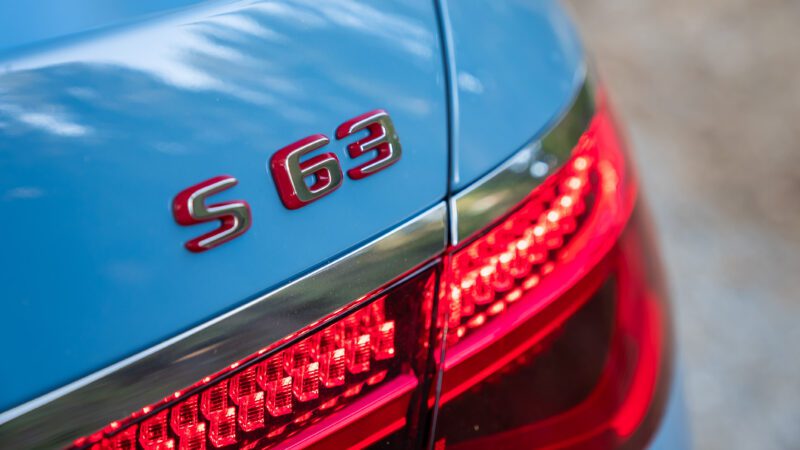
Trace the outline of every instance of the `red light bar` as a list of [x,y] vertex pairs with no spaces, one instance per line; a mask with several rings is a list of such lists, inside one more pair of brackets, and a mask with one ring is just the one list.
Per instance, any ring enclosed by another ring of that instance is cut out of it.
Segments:
[[[434,296],[435,270],[430,267],[378,296],[358,302],[322,321],[326,325],[295,336],[231,365],[226,369],[133,414],[92,435],[75,440],[73,448],[151,450],[177,449],[196,450],[234,446],[241,448],[261,448],[288,439],[310,443],[326,437],[326,432],[301,433],[306,429],[321,422],[335,431],[337,412],[368,395],[382,399],[373,408],[400,400],[406,407],[392,417],[385,417],[386,429],[402,426],[408,401],[417,381],[414,371],[419,369],[420,354],[427,351],[431,310]],[[338,415],[351,423],[359,417]]]
[[474,330],[480,328],[493,318],[503,313],[553,271],[558,261],[558,252],[567,244],[577,228],[593,198],[591,177],[596,176],[596,154],[593,136],[587,134],[582,137],[573,156],[564,167],[533,191],[526,203],[490,231],[452,256],[450,299],[448,314],[448,345],[454,345]]

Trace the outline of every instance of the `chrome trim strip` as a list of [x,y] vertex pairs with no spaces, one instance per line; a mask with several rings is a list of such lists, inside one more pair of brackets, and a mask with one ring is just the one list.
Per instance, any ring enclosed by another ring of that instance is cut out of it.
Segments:
[[535,138],[497,168],[451,198],[451,234],[454,245],[467,239],[507,213],[522,200],[549,175],[559,168],[570,156],[572,149],[588,125],[594,113],[594,97],[590,83],[585,81],[572,103],[554,125],[540,137]]
[[0,414],[0,448],[48,448],[68,446],[73,439],[92,432],[201,379],[320,319],[442,253],[446,246],[446,206],[443,202],[354,251],[288,284],[169,340],[43,396]]

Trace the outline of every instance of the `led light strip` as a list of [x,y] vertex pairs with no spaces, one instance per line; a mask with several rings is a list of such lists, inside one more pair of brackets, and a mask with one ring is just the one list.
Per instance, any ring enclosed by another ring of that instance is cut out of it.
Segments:
[[573,234],[579,229],[584,213],[590,208],[593,191],[591,179],[596,169],[597,156],[592,138],[585,134],[576,147],[573,158],[542,185],[536,187],[523,206],[508,217],[501,224],[457,252],[452,256],[450,303],[447,313],[448,329],[447,343],[451,347],[468,334],[512,306],[554,270],[558,261],[557,255],[568,243]]

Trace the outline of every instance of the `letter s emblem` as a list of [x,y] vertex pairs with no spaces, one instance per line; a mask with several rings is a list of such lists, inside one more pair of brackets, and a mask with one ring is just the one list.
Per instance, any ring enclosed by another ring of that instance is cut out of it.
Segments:
[[175,197],[172,204],[174,218],[178,224],[186,226],[219,220],[221,225],[216,229],[199,237],[186,242],[185,247],[189,250],[196,253],[205,251],[238,237],[249,229],[252,220],[250,208],[247,202],[240,200],[229,201],[206,206],[205,202],[208,197],[235,186],[238,182],[234,177],[223,175],[209,179],[184,190]]

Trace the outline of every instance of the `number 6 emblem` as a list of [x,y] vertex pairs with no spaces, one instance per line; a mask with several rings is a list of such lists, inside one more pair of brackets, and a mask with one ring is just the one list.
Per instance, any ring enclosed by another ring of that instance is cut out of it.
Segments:
[[[334,153],[324,153],[301,162],[299,158],[328,144],[330,139],[320,133],[305,138],[281,149],[272,156],[270,166],[279,195],[285,206],[289,209],[297,209],[322,197],[336,190],[341,184],[343,176],[338,159]],[[313,175],[316,179],[311,186],[307,185],[305,179]]]

